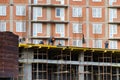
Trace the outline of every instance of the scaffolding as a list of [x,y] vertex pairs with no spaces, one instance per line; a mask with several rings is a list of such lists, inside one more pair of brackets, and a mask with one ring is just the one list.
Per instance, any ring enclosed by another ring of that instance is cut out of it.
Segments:
[[[68,46],[63,46],[59,47],[57,46],[53,46],[36,44],[20,44],[19,47],[19,51],[20,55],[19,59],[19,63],[26,66],[21,66],[21,64],[19,70],[23,71],[23,79],[19,79],[22,80],[120,80],[120,62],[119,64],[120,58],[120,50],[107,49],[93,48],[84,48]],[[21,74],[21,72],[18,73]],[[30,74],[25,74],[28,73]]]

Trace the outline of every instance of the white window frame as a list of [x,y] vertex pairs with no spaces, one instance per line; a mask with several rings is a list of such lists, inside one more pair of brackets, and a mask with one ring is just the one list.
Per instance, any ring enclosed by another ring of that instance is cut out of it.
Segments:
[[33,36],[37,36],[38,33],[42,33],[42,23],[33,23]]
[[117,30],[117,25],[115,24],[109,24],[109,37],[112,38],[115,36],[113,35],[118,33]]
[[6,16],[6,6],[2,5],[0,5],[0,16]]
[[101,2],[103,0],[91,0],[94,2]]
[[[63,17],[64,13],[65,15],[64,11],[65,13],[64,8],[56,8],[55,11],[56,13],[56,17]],[[61,15],[57,15],[57,9],[58,9],[60,10],[59,14]]]
[[63,24],[58,24],[54,25],[56,26],[56,32],[58,35],[59,33],[61,37],[64,37],[65,33],[65,25]]
[[93,34],[102,34],[102,24],[100,24],[94,23],[93,26]]
[[83,1],[81,0],[72,0],[75,1]]
[[22,5],[17,5],[16,8],[16,15],[19,16],[26,16],[26,6]]
[[26,32],[26,22],[21,21],[17,21],[16,24],[16,32]]
[[109,9],[109,21],[112,22],[113,22],[113,18],[117,18],[117,9]]
[[117,41],[112,40],[110,41],[109,42],[109,48],[112,49],[118,49],[118,45]]
[[33,0],[33,3],[36,4],[38,3],[38,0]]
[[[61,12],[61,8],[56,8],[56,17],[60,17],[61,15],[60,16]],[[59,9],[59,11],[60,11],[58,16],[57,14]]]
[[0,31],[6,31],[6,22],[4,21],[0,21]]
[[63,47],[64,45],[65,47],[65,40],[56,40],[55,44],[58,45],[60,41],[60,43]]
[[96,39],[97,40],[93,40],[93,48],[102,48],[102,40]]
[[65,0],[55,0],[58,1],[63,5],[64,5]]
[[93,8],[92,9],[92,17],[95,18],[101,18],[102,16],[102,8],[95,7]]
[[38,17],[42,17],[42,7],[33,7],[33,20],[37,20]]
[[82,8],[80,7],[73,7],[72,10],[72,17],[82,17]]
[[77,23],[73,23],[73,27],[72,25],[73,29],[73,33],[82,33],[82,24]]
[[39,39],[40,40],[34,39],[33,40],[33,44],[39,44],[41,42],[39,41],[43,41]]
[[113,2],[117,2],[117,0],[107,0],[109,1],[109,5],[113,5]]
[[77,40],[73,40],[73,46],[82,47],[82,40],[81,40],[75,39]]

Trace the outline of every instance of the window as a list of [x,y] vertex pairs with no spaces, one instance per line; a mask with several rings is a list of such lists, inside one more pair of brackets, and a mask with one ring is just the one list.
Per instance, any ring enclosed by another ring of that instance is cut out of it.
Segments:
[[102,16],[102,8],[92,8],[92,16],[95,18],[101,18]]
[[6,16],[6,6],[0,6],[0,16]]
[[98,40],[93,40],[93,48],[102,48],[102,40],[100,40],[96,39]]
[[109,41],[109,48],[112,49],[117,49],[117,41]]
[[64,37],[64,28],[65,30],[64,24],[56,24],[56,33],[60,34],[61,37]]
[[109,5],[113,5],[114,2],[117,2],[117,0],[109,0]]
[[103,0],[91,0],[94,2],[101,2]]
[[81,17],[82,15],[82,8],[80,7],[74,7],[72,11],[72,17]]
[[73,33],[82,33],[82,24],[77,23],[73,23]]
[[64,4],[64,0],[55,0],[57,1],[61,1],[59,2],[63,5]]
[[82,47],[82,40],[73,40],[73,46],[75,46]]
[[60,17],[64,16],[64,8],[56,8],[56,17]]
[[41,43],[39,42],[43,40],[38,40],[34,39],[33,42],[33,44],[38,44]]
[[37,36],[38,33],[42,33],[42,24],[40,23],[33,23],[33,36]]
[[16,15],[19,16],[25,16],[26,14],[26,7],[24,6],[16,6]]
[[6,22],[2,21],[0,21],[0,31],[6,31]]
[[38,3],[38,0],[34,0],[33,3],[36,4]]
[[72,0],[75,1],[83,1],[81,0]]
[[93,34],[102,34],[102,24],[93,24]]
[[26,23],[21,21],[17,21],[19,22],[16,22],[16,32],[26,32]]
[[60,8],[56,8],[56,16],[60,16]]
[[65,47],[65,40],[56,40],[56,45],[58,45],[59,41],[63,47],[64,45]]
[[117,34],[117,25],[113,24],[110,24],[109,27],[109,37],[112,38],[113,38],[114,34]]
[[33,7],[33,20],[37,20],[38,17],[42,17],[42,7]]
[[109,21],[111,21],[112,23],[113,19],[113,18],[117,18],[117,9],[109,9]]

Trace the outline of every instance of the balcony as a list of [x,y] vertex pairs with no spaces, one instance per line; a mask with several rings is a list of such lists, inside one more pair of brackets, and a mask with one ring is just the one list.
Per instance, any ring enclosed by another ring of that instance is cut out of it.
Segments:
[[34,7],[62,7],[67,8],[68,6],[69,5],[57,4],[32,4],[29,6]]
[[108,8],[120,8],[120,5],[109,5]]
[[55,20],[31,20],[32,23],[62,23],[66,24],[70,22],[69,21],[65,21]]
[[109,38],[109,40],[120,40],[120,37],[112,37],[114,38]]
[[108,24],[120,24],[120,21],[114,21],[112,22],[108,22]]
[[[32,36],[29,38],[34,39],[49,39],[51,37],[49,36]],[[53,37],[57,40],[68,40],[70,38],[68,37]]]

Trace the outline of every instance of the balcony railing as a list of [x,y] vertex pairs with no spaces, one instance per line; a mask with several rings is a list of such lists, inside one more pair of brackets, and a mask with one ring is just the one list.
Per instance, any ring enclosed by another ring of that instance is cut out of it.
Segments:
[[107,22],[110,24],[120,24],[120,21],[113,21],[111,22]]
[[109,5],[108,8],[120,8],[120,5]]
[[109,40],[120,40],[120,37],[111,37],[113,38],[109,38]]
[[63,4],[65,5],[61,4],[32,4],[29,6],[34,7],[63,7],[67,8],[69,6],[67,5]]
[[31,20],[32,23],[67,23],[65,24],[69,23],[69,21],[65,21],[55,20]]
[[[51,37],[49,36],[32,36],[29,38],[34,39],[49,39]],[[60,39],[64,40],[68,40],[70,38],[68,37],[53,37],[57,40],[62,40]]]

